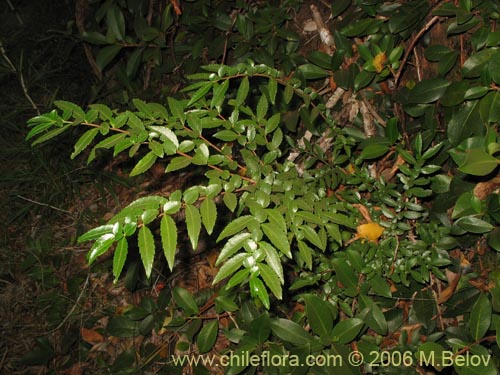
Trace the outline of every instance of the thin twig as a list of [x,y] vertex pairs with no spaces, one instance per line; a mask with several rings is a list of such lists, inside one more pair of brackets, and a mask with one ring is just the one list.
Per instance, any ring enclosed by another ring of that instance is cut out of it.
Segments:
[[396,74],[394,81],[396,86],[397,86],[402,74],[403,70],[410,55],[419,39],[436,23],[439,21],[439,16],[435,16],[428,21],[425,25],[417,34],[413,39],[410,44],[406,50],[405,54],[401,62],[400,68]]
[[90,273],[88,273],[86,279],[79,295],[78,296],[76,301],[71,309],[60,324],[55,328],[47,333],[48,334],[54,333],[55,332],[59,330],[67,321],[73,313],[78,305],[89,283],[90,277]]
[[25,197],[20,195],[17,195],[17,197],[26,201],[42,206],[48,207],[55,210],[72,215],[72,214],[70,211],[62,209],[59,208],[46,203],[36,201]]
[[22,72],[16,68],[12,61],[10,59],[7,55],[3,45],[1,41],[0,42],[0,51],[3,57],[13,72],[18,76],[24,95],[37,113],[39,116],[41,113],[37,106],[30,96],[27,89]]

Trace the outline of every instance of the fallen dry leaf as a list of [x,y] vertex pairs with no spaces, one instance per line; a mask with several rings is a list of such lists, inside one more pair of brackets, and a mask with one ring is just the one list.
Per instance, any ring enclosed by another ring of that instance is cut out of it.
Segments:
[[377,223],[371,222],[373,223],[363,224],[358,226],[357,229],[357,237],[361,239],[366,239],[370,241],[376,242],[384,232],[384,228]]

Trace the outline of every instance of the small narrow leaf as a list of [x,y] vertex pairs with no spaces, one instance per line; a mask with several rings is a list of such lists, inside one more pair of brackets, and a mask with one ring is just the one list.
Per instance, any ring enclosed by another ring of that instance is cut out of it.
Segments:
[[241,105],[245,101],[249,91],[249,80],[247,76],[245,76],[242,80],[237,92],[236,101],[237,103]]
[[113,274],[115,279],[114,282],[116,283],[121,273],[127,257],[128,253],[128,243],[126,237],[122,237],[118,242],[115,251],[113,259]]
[[234,272],[240,268],[243,263],[243,261],[247,258],[248,254],[244,253],[240,253],[231,258],[226,262],[220,268],[217,274],[212,283],[212,286],[216,284],[227,277],[231,276]]
[[229,239],[222,249],[220,253],[216,262],[216,267],[222,262],[234,254],[238,250],[242,247],[245,242],[251,237],[250,233],[244,232],[245,233],[240,233]]
[[146,226],[142,226],[140,230],[139,229],[138,240],[139,252],[144,266],[147,278],[149,278],[151,274],[153,263],[155,251],[155,247],[154,238],[150,229]]
[[199,236],[201,229],[201,219],[199,211],[196,207],[190,204],[186,204],[185,211],[186,209],[186,222],[188,234],[191,244],[193,249],[196,250],[198,243]]
[[223,239],[241,231],[248,226],[249,223],[255,220],[254,216],[249,215],[245,215],[238,218],[229,223],[220,234],[217,239],[217,243],[218,242]]
[[291,258],[290,244],[288,240],[286,232],[283,231],[270,223],[265,223],[261,225],[261,227],[264,233],[275,247],[288,257]]
[[152,151],[150,151],[140,160],[132,170],[130,173],[130,176],[135,176],[143,173],[149,169],[154,164],[157,159],[157,155]]
[[201,203],[200,209],[203,225],[204,225],[208,234],[212,234],[216,221],[217,217],[217,207],[212,199],[207,198]]
[[267,264],[260,263],[257,265],[260,271],[261,276],[267,286],[275,296],[277,298],[280,300],[282,299],[282,290],[281,286],[280,281],[277,275]]
[[169,268],[172,272],[174,265],[177,242],[177,230],[175,222],[170,216],[164,215],[161,220],[160,229],[161,239],[165,257],[167,261]]
[[192,160],[188,158],[183,156],[178,156],[180,157],[175,157],[171,160],[166,169],[166,173],[171,172],[179,170],[184,168],[190,165]]

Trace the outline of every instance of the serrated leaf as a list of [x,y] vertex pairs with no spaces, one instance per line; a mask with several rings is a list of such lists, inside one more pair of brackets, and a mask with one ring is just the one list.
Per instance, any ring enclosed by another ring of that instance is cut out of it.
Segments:
[[305,302],[306,306],[306,316],[313,332],[319,336],[323,338],[329,338],[331,334],[333,327],[333,317],[330,311],[329,302],[327,302],[315,295],[307,294],[302,296]]
[[223,200],[227,208],[233,213],[237,205],[237,198],[235,194],[230,192],[226,192],[223,197]]
[[267,96],[262,95],[259,99],[259,100],[257,104],[256,113],[258,121],[262,121],[264,118],[268,110],[268,101],[266,97]]
[[181,308],[189,315],[194,315],[199,313],[199,309],[197,304],[191,293],[184,289],[180,287],[174,287],[172,294],[175,301],[177,305]]
[[312,269],[312,254],[313,252],[311,248],[303,241],[299,240],[298,243],[299,253],[301,257],[305,263],[306,267],[310,270]]
[[135,176],[143,173],[146,171],[154,164],[157,159],[157,155],[152,151],[150,151],[140,160],[132,170],[130,173],[130,177]]
[[163,215],[160,226],[160,232],[161,238],[164,254],[168,264],[170,271],[172,271],[174,266],[175,258],[177,243],[177,229],[175,221],[168,215]]
[[171,97],[168,97],[168,101],[169,107],[174,117],[179,119],[180,120],[182,124],[184,124],[186,116],[184,111],[185,107],[184,103]]
[[149,278],[151,274],[155,252],[155,244],[153,235],[150,229],[146,226],[142,226],[138,234],[138,243],[140,256],[145,269],[146,277]]
[[216,221],[217,217],[217,207],[212,199],[206,198],[202,203],[200,207],[200,211],[202,219],[203,224],[205,227],[208,234],[212,234]]
[[114,226],[109,224],[107,224],[92,229],[83,234],[78,238],[77,242],[80,243],[88,241],[97,239],[102,236],[106,234],[111,234]]
[[211,350],[215,343],[217,339],[219,326],[218,321],[215,319],[206,324],[201,330],[197,338],[196,342],[198,350],[201,354],[205,353]]
[[242,80],[237,92],[236,101],[239,105],[243,104],[247,97],[249,90],[249,80],[247,76],[245,76]]
[[79,138],[74,147],[74,150],[70,157],[73,159],[85,149],[94,139],[98,133],[99,132],[99,128],[94,128],[87,131]]
[[198,243],[199,236],[201,229],[201,219],[199,211],[196,207],[190,204],[186,204],[185,208],[186,214],[186,222],[188,234],[193,250],[196,250]]
[[280,281],[276,273],[266,264],[262,263],[258,263],[257,265],[260,271],[260,274],[264,282],[274,295],[280,300],[282,299],[282,290],[281,286]]
[[287,233],[280,229],[277,229],[273,224],[269,223],[262,223],[261,227],[264,233],[275,247],[288,257],[291,258],[290,242],[288,242]]
[[225,238],[242,231],[243,229],[247,227],[249,223],[255,220],[254,216],[249,215],[245,215],[238,218],[229,223],[223,230],[220,234],[217,239],[217,242]]
[[166,172],[171,172],[179,170],[184,168],[190,165],[192,160],[188,158],[183,156],[179,156],[172,159],[168,165],[166,169]]
[[106,252],[111,246],[115,241],[115,236],[110,233],[103,235],[95,241],[88,254],[88,261],[91,265],[98,257]]
[[113,274],[115,279],[114,282],[116,283],[123,269],[128,253],[128,243],[126,237],[123,237],[118,241],[113,258]]
[[258,298],[262,303],[266,309],[270,309],[270,302],[269,295],[265,286],[261,279],[258,277],[254,276],[250,278],[249,283],[252,298]]
[[275,248],[266,242],[263,241],[259,242],[259,247],[264,250],[266,255],[266,259],[265,257],[266,262],[277,275],[281,283],[284,284],[284,275],[281,260]]
[[[44,134],[31,143],[31,147],[37,145],[57,136],[70,128],[69,126],[62,126],[64,127],[57,128],[50,131]],[[33,136],[33,135],[30,131],[30,134],[28,134],[27,138]],[[32,130],[38,129],[38,127],[36,127]]]
[[224,101],[226,93],[229,87],[229,79],[225,79],[223,83],[217,86],[213,91],[213,96],[211,101],[210,108],[220,108],[222,105]]
[[206,93],[211,90],[213,86],[213,82],[207,82],[196,91],[192,96],[187,105],[187,107],[191,106],[192,105],[198,101],[203,97],[204,97]]
[[325,245],[321,240],[318,234],[314,229],[309,226],[303,224],[300,228],[306,239],[312,244],[320,249],[324,251],[325,249]]
[[270,101],[274,106],[277,93],[277,80],[271,77],[270,76],[267,87]]
[[224,246],[221,251],[216,262],[216,267],[222,262],[233,255],[237,251],[241,248],[246,241],[251,238],[251,234],[246,232],[237,234],[229,239]]
[[[237,254],[225,262],[220,268],[217,273],[217,274],[212,283],[212,286],[216,284],[227,277],[231,276],[234,272],[240,268],[246,258],[247,258],[248,254],[244,253],[239,253],[241,254]],[[230,286],[231,282],[227,286],[232,287],[232,285]],[[237,282],[238,285],[241,282]],[[244,270],[248,272],[248,270]]]
[[491,304],[488,297],[486,293],[482,293],[472,308],[469,321],[469,331],[473,339],[477,341],[483,338],[489,327],[491,322],[492,311]]
[[364,325],[364,323],[361,319],[355,318],[350,318],[340,322],[333,328],[332,333],[332,339],[335,343],[342,344],[347,344],[353,341],[359,333]]

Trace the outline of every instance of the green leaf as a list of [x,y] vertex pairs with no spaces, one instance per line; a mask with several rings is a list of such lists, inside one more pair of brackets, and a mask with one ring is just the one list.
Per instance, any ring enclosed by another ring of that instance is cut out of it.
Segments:
[[[37,145],[57,136],[70,128],[69,126],[62,126],[64,127],[57,128],[50,131],[44,134],[31,143],[31,147]],[[27,139],[31,138],[31,132],[27,135]],[[32,130],[39,128],[37,127]]]
[[99,132],[99,128],[94,128],[87,131],[79,138],[74,147],[74,151],[71,155],[71,159],[73,159],[85,149],[94,139],[98,133]]
[[234,254],[238,250],[242,247],[245,242],[251,237],[250,233],[245,232],[237,234],[229,239],[222,249],[220,253],[216,262],[216,267],[222,262]]
[[141,48],[137,48],[132,52],[128,58],[126,68],[126,76],[132,79],[135,78],[138,69],[142,60],[143,52],[144,50]]
[[114,282],[116,283],[123,269],[124,264],[128,254],[128,243],[126,237],[123,237],[118,241],[113,258],[113,274],[115,279]]
[[[234,272],[240,268],[244,261],[248,256],[248,254],[244,253],[237,254],[222,265],[218,271],[217,274],[212,283],[212,286],[216,284],[227,277],[231,276]],[[248,270],[242,270],[247,272],[242,274],[245,278],[248,273]],[[228,283],[228,286],[231,287],[230,284],[232,283]],[[240,282],[236,283],[239,284]]]
[[483,127],[481,119],[479,115],[478,107],[478,101],[470,101],[465,103],[456,114],[455,113],[448,124],[447,131],[448,138],[452,146],[456,146],[474,132],[480,127]]
[[93,31],[84,31],[81,35],[84,40],[92,44],[99,45],[105,45],[109,44],[109,42],[106,37],[106,36],[101,33]]
[[276,274],[280,280],[281,284],[284,284],[284,275],[281,260],[275,248],[266,242],[263,241],[259,242],[259,247],[264,250],[266,255],[266,259],[265,257],[266,262]]
[[224,101],[226,93],[229,87],[229,79],[227,79],[220,85],[216,86],[216,87],[213,91],[213,96],[211,101],[210,108],[220,108],[222,105]]
[[333,317],[330,309],[329,302],[327,302],[315,295],[307,294],[302,296],[305,302],[306,306],[306,316],[313,332],[319,336],[323,338],[329,338],[331,334],[333,327]]
[[298,243],[299,252],[300,256],[303,260],[305,263],[306,267],[310,270],[312,269],[312,256],[313,252],[311,248],[303,241],[299,240]]
[[306,239],[315,246],[322,250],[323,252],[325,249],[325,245],[321,240],[318,234],[319,233],[309,226],[303,224],[300,228]]
[[484,50],[474,53],[465,61],[462,67],[462,73],[465,78],[471,78],[478,77],[481,73],[485,65],[491,60],[492,56],[496,51],[496,49],[484,49]]
[[216,221],[217,217],[217,207],[212,199],[206,198],[202,203],[200,207],[200,211],[203,224],[205,227],[208,234],[212,234]]
[[474,149],[470,149],[466,151],[466,156],[463,164],[459,166],[459,170],[464,173],[479,176],[483,176],[488,174],[495,170],[499,163],[497,159],[481,149],[476,148]]
[[494,226],[487,222],[476,217],[472,216],[465,216],[456,221],[456,225],[465,230],[469,232],[479,234],[488,232],[492,230]]
[[215,343],[217,338],[219,329],[218,320],[214,319],[206,324],[201,330],[197,338],[196,342],[198,349],[201,354],[205,353],[211,350]]
[[123,46],[117,45],[111,45],[103,48],[99,51],[96,57],[96,62],[97,66],[101,72],[105,69],[108,64],[114,59],[121,50]]
[[190,204],[186,204],[185,208],[186,212],[186,222],[188,234],[193,250],[196,250],[198,243],[199,236],[201,229],[201,219],[199,211],[196,207]]
[[492,315],[492,311],[491,304],[488,297],[486,293],[482,293],[472,308],[469,321],[469,331],[474,340],[478,340],[484,337],[485,333],[487,332],[491,322]]
[[177,305],[181,308],[189,315],[194,315],[199,313],[199,309],[194,298],[187,290],[180,287],[174,287],[172,294],[175,301]]
[[171,160],[166,169],[166,172],[171,172],[179,170],[184,168],[190,165],[192,160],[188,158],[183,156],[178,156],[180,157],[175,157]]
[[360,156],[364,159],[374,159],[386,154],[389,150],[389,146],[384,144],[376,143],[372,144],[370,144],[363,148],[363,151],[362,151]]
[[184,124],[186,116],[184,110],[185,110],[185,106],[183,102],[175,99],[174,98],[169,96],[168,101],[169,107],[174,117],[180,120],[182,124]]
[[434,342],[426,342],[418,347],[418,350],[416,354],[417,361],[422,364],[431,365],[439,371],[445,367],[445,362],[443,357],[445,350],[441,345]]
[[357,282],[357,278],[352,268],[347,263],[345,260],[339,258],[331,260],[336,273],[338,279],[346,288],[350,290],[349,294],[356,293],[358,283]]
[[223,200],[227,208],[233,213],[237,205],[237,198],[235,194],[230,192],[226,192],[223,197]]
[[266,309],[270,309],[270,303],[269,296],[267,292],[267,290],[264,285],[260,278],[254,276],[250,278],[249,283],[252,298],[258,298],[262,303]]
[[339,322],[333,329],[331,335],[332,333],[332,339],[335,343],[340,344],[347,344],[353,341],[357,337],[360,332],[362,327],[364,326],[364,322],[360,319],[356,318],[351,318]]
[[289,258],[291,258],[290,244],[288,241],[286,232],[280,229],[275,227],[272,223],[262,223],[261,227],[264,233],[275,247],[279,250],[285,255]]
[[247,97],[249,90],[249,80],[247,76],[245,76],[242,80],[237,92],[236,101],[239,105],[243,104]]
[[111,31],[118,40],[124,40],[125,36],[125,21],[124,16],[121,10],[117,5],[113,4],[108,8],[107,15],[107,25]]
[[172,271],[174,266],[175,257],[177,244],[177,229],[175,221],[168,215],[163,215],[160,226],[160,232],[164,254],[168,264],[170,271]]
[[155,244],[153,235],[149,228],[145,226],[142,226],[138,234],[138,241],[139,251],[145,270],[147,279],[151,274],[155,252]]
[[303,75],[306,80],[313,80],[328,77],[330,73],[328,71],[313,64],[303,64],[298,67],[297,70]]
[[271,77],[270,76],[267,87],[269,95],[269,99],[272,105],[274,106],[277,93],[277,82],[275,78]]
[[92,240],[95,240],[106,234],[111,234],[113,231],[114,225],[106,224],[108,225],[103,225],[92,229],[83,234],[78,238],[77,242],[80,243]]
[[277,298],[280,300],[282,299],[282,290],[280,281],[276,273],[266,264],[262,263],[258,263],[257,265],[260,271],[261,276],[267,286],[275,296]]
[[253,221],[255,221],[254,217],[250,215],[246,215],[238,218],[229,223],[223,230],[220,234],[217,239],[217,242],[225,238],[242,231],[245,228]]
[[450,84],[450,82],[444,79],[432,79],[430,80],[424,80],[416,84],[414,88],[410,91],[408,99],[408,103],[411,104],[431,103],[436,101],[442,96],[446,89]]
[[376,75],[375,73],[363,70],[357,74],[354,79],[354,91],[358,91],[364,88],[370,84]]
[[106,252],[111,246],[115,241],[115,235],[111,234],[105,234],[96,240],[93,245],[89,251],[88,256],[87,254],[89,264],[92,264],[98,257]]
[[482,121],[488,123],[495,123],[500,121],[500,95],[498,91],[494,91],[489,93],[484,97],[480,100],[479,111]]
[[203,97],[211,90],[213,86],[213,82],[207,82],[207,83],[200,87],[192,96],[187,105],[187,107],[191,106],[192,105],[198,101]]
[[140,160],[132,170],[130,173],[130,177],[135,176],[143,173],[149,169],[155,163],[157,159],[157,155],[152,151],[150,151]]
[[384,315],[382,311],[378,305],[369,297],[365,295],[360,295],[359,300],[360,309],[362,310],[366,308],[368,309],[367,316],[363,320],[367,325],[377,333],[381,335],[386,335],[388,330],[388,325]]
[[272,319],[270,324],[272,331],[277,337],[286,342],[293,344],[297,346],[301,346],[311,342],[312,340],[311,336],[305,331],[303,327],[294,322],[290,320],[280,318]]
[[173,131],[167,127],[165,126],[149,126],[150,129],[157,132],[163,136],[175,146],[176,150],[179,148],[179,142],[177,137]]
[[265,95],[262,95],[259,99],[256,110],[257,119],[258,121],[262,121],[265,117],[266,114],[268,110],[269,104],[268,106],[268,101]]
[[334,19],[339,15],[345,11],[350,5],[351,4],[351,0],[338,0],[331,3],[331,17]]

